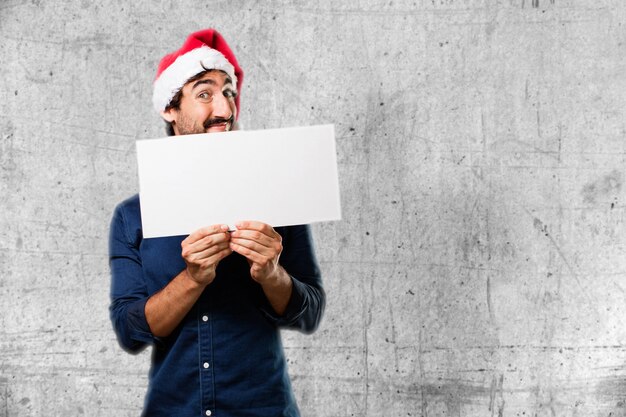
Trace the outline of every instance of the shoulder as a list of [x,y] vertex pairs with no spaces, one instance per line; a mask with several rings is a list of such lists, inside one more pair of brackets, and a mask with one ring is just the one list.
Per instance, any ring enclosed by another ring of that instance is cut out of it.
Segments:
[[115,209],[114,217],[120,217],[127,222],[136,219],[141,223],[141,215],[139,194],[135,194],[118,204]]
[[142,240],[141,216],[139,195],[135,194],[135,195],[126,199],[117,205],[113,215],[112,226],[116,228],[118,233],[123,233],[127,241],[132,242],[136,244]]
[[140,213],[140,205],[139,194],[136,194],[124,200],[116,206],[116,212],[121,211],[125,213]]

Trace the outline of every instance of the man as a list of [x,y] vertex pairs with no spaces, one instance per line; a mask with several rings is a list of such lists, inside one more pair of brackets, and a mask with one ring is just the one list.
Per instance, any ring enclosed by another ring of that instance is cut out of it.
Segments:
[[[209,225],[186,236],[143,239],[138,195],[119,204],[115,211],[110,228],[111,317],[119,342],[128,352],[138,352],[149,344],[153,345],[152,361],[143,416],[298,416],[299,412],[289,382],[279,329],[291,328],[310,333],[317,328],[324,309],[325,297],[308,226],[274,227],[255,221],[241,221],[231,233],[226,225]],[[153,104],[166,122],[168,133],[175,135],[228,131],[236,125],[243,74],[230,48],[216,31],[209,29],[192,34],[179,50],[162,59],[154,85]],[[215,196],[214,204],[220,204],[220,196]],[[232,169],[238,169],[235,157]]]

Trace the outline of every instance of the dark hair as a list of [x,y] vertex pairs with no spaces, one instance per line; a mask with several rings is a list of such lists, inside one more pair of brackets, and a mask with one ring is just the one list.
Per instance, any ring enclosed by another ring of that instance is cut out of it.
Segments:
[[[175,94],[168,105],[166,106],[165,110],[174,109],[178,110],[180,108],[180,104],[182,97],[182,86]],[[188,79],[184,84],[185,85],[188,83],[193,82],[203,77],[207,73],[215,69],[207,69],[203,66],[205,70]],[[168,136],[174,136],[175,134],[173,127],[171,123],[165,120],[165,131]]]

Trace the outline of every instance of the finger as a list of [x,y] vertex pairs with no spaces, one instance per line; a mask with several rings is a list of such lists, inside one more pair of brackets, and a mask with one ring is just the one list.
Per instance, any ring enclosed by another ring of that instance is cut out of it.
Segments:
[[241,221],[234,224],[239,229],[247,229],[260,231],[268,236],[277,238],[281,236],[269,225],[265,223],[254,221],[247,220],[245,221]]
[[189,254],[187,257],[184,257],[188,262],[199,263],[203,262],[217,253],[226,249],[230,249],[229,242],[223,242],[212,246],[202,251]]
[[238,244],[231,241],[230,243],[230,247],[233,251],[238,253],[250,260],[254,262],[263,264],[267,262],[267,258],[260,253],[247,247]]
[[237,238],[249,240],[260,244],[267,247],[271,247],[278,240],[267,235],[262,232],[254,230],[245,230],[237,230],[230,233],[231,239]]
[[183,251],[183,257],[188,256],[194,253],[201,252],[205,250],[214,245],[224,242],[226,242],[230,239],[230,235],[226,232],[219,232],[221,233],[216,233],[206,236],[195,242],[191,243],[182,243]]
[[276,242],[270,246],[265,246],[254,241],[246,239],[236,238],[231,238],[231,242],[247,248],[268,257],[272,258],[281,253],[280,243]]
[[227,248],[222,250],[203,260],[196,265],[196,267],[205,268],[216,268],[219,262],[233,252],[230,248]]
[[221,232],[228,232],[228,226],[221,224],[215,224],[198,229],[193,232],[183,240],[183,243],[192,243],[198,241],[206,236]]
[[[222,247],[228,245],[228,240],[231,238],[225,233],[224,233],[207,236],[198,241],[191,244],[184,244],[181,253],[182,257],[187,260],[192,260],[206,257],[207,252],[206,251],[217,245],[222,245]],[[219,250],[219,247],[208,253],[215,253],[215,250]]]
[[220,261],[229,255],[232,254],[233,250],[229,247],[226,248],[221,250],[207,259],[207,262],[211,265],[215,264],[215,265]]
[[256,263],[255,263],[251,265],[251,275],[256,277],[260,273],[263,271],[263,268]]

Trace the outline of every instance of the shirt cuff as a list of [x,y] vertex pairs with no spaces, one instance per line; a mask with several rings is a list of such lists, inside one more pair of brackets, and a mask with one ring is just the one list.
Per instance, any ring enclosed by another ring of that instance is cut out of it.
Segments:
[[145,314],[145,306],[148,299],[147,297],[131,303],[128,307],[127,312],[128,327],[129,329],[129,335],[132,340],[139,342],[152,344],[160,342],[160,338],[154,337],[147,322]]
[[268,300],[261,309],[267,318],[277,326],[289,326],[295,323],[302,315],[306,310],[308,306],[307,296],[306,298],[307,289],[306,284],[299,281],[290,275],[292,282],[292,290],[290,298],[284,313],[283,315],[277,315]]

